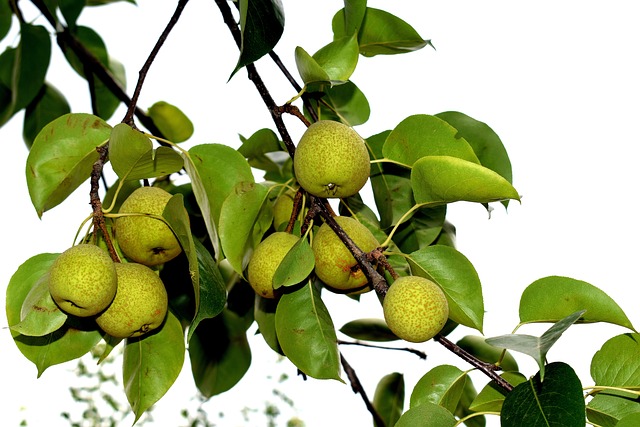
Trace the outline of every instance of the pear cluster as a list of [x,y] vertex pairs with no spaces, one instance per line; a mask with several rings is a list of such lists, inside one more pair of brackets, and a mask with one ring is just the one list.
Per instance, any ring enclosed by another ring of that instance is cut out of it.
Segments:
[[61,310],[68,314],[80,317],[93,317],[100,328],[109,335],[119,338],[137,337],[159,327],[165,318],[168,307],[168,297],[163,283],[155,271],[144,265],[136,263],[113,263],[107,251],[95,245],[83,243],[69,248],[57,257],[50,268],[48,282],[50,294]]
[[302,136],[296,148],[293,164],[296,179],[302,188],[309,193],[318,197],[329,198],[344,198],[352,196],[359,192],[368,180],[370,173],[370,161],[368,151],[363,138],[352,128],[342,123],[329,120],[321,120],[310,125]]

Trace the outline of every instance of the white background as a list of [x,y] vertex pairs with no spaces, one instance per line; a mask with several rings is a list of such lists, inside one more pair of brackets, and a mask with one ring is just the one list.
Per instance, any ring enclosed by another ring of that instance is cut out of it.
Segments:
[[[407,20],[437,48],[394,57],[361,58],[352,80],[365,92],[373,109],[369,122],[356,128],[364,137],[389,129],[410,114],[458,110],[490,125],[500,136],[512,160],[515,186],[522,195],[522,204],[512,203],[507,212],[498,205],[490,218],[481,206],[458,204],[450,207],[449,217],[458,228],[458,248],[475,265],[483,285],[486,312],[484,332],[488,337],[508,333],[517,325],[520,292],[534,280],[549,275],[571,276],[600,287],[618,302],[634,324],[639,324],[637,258],[640,233],[637,216],[640,93],[638,51],[640,6],[634,1],[521,1],[408,1],[394,2],[370,1],[368,5],[385,9]],[[144,108],[161,99],[179,105],[197,126],[192,144],[214,142],[238,146],[238,133],[248,136],[258,129],[274,125],[243,70],[227,83],[238,54],[213,1],[192,0],[151,70],[138,105]],[[0,223],[3,227],[0,282],[5,287],[17,266],[36,253],[62,251],[70,245],[78,225],[89,214],[88,189],[83,187],[66,202],[38,219],[28,197],[23,171],[27,152],[21,140],[21,114],[0,130],[0,167],[4,177]],[[3,425],[11,426],[26,418],[28,425],[66,426],[59,413],[70,408],[67,386],[74,383],[73,363],[50,368],[37,381],[35,367],[22,357],[11,340],[4,316],[0,322],[0,396]],[[126,4],[96,9],[81,16],[80,23],[94,28],[104,37],[111,55],[127,66],[129,94],[134,86],[138,71],[170,15],[175,2],[140,0],[138,7]],[[296,413],[311,427],[329,425],[371,425],[369,416],[358,396],[341,383],[295,378],[295,369],[285,360],[274,371],[274,377],[285,371],[291,379],[277,386],[293,399]],[[437,363],[448,363],[470,368],[433,342],[416,346],[430,355],[425,363],[406,353],[345,347],[341,349],[359,374],[371,398],[381,376],[394,371],[405,373],[408,397],[415,382]],[[339,1],[312,2],[300,0],[284,3],[287,21],[284,36],[276,51],[295,76],[293,50],[298,44],[311,54],[331,40],[330,18],[343,4]],[[220,410],[226,414],[218,426],[250,425],[238,413],[243,406],[261,409],[265,400],[276,402],[284,411],[287,406],[270,394],[275,381],[266,379],[275,359],[259,339],[252,339],[254,365],[236,389],[213,399],[206,406],[214,420]],[[590,358],[607,338],[625,331],[617,326],[579,326],[570,329],[549,354],[549,360],[570,362],[588,387]],[[85,85],[66,65],[55,45],[49,80],[69,97],[74,112],[90,112]],[[179,410],[188,404],[195,391],[187,364],[177,384],[158,404],[155,415],[159,425],[180,425]],[[354,317],[382,316],[379,306],[368,295],[360,304],[332,297],[327,301],[337,328]],[[267,59],[256,63],[277,102],[283,104],[295,94]],[[537,368],[525,357],[516,356],[525,375],[533,375]],[[286,121],[295,137],[304,127],[291,118]],[[546,326],[527,326],[520,331],[538,335]],[[17,41],[11,35],[0,44],[0,49]],[[481,376],[474,376],[478,389],[487,381]],[[125,113],[117,112],[110,124],[116,124]],[[473,332],[462,328],[453,337]]]

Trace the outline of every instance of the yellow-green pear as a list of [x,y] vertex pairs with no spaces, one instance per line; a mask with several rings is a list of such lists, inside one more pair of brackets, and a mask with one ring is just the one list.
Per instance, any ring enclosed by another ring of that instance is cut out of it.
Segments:
[[407,341],[416,343],[428,341],[441,331],[448,319],[449,311],[447,299],[441,288],[431,280],[417,276],[402,276],[395,280],[389,288],[383,302],[383,312],[385,320],[390,330],[400,338]]
[[294,171],[296,179],[302,188],[312,195],[327,198],[346,198],[359,192],[366,183],[370,173],[370,161],[368,151],[364,141],[357,132],[350,127],[339,122],[328,120],[322,120],[310,125],[301,138],[297,146],[294,157]]
[[[364,287],[368,281],[352,254],[327,223],[323,223],[313,239],[312,247],[315,259],[315,273],[322,282],[331,288],[342,291],[351,291]],[[338,216],[334,218],[338,224],[362,251],[369,252],[377,248],[380,244],[369,229],[352,217]]]
[[289,221],[292,214],[295,194],[296,193],[290,190],[278,196],[274,205],[273,214],[274,214],[273,221],[274,230],[279,231],[287,225]]
[[299,241],[299,237],[285,232],[275,232],[259,243],[255,249],[247,268],[247,277],[248,281],[256,293],[262,297],[271,299],[275,298],[275,292],[273,288],[273,277],[278,267],[291,248]]
[[69,314],[82,317],[93,316],[105,309],[112,301],[116,293],[117,283],[115,266],[108,253],[103,249],[92,244],[79,244],[66,250],[56,258],[49,270],[49,290],[52,297],[61,310]]
[[108,308],[96,318],[96,322],[102,330],[113,337],[124,338],[141,336],[159,327],[162,323],[166,315],[168,307],[168,296],[164,285],[158,274],[145,265],[135,263],[116,263],[115,267],[117,275],[118,285],[116,296]]
[[[182,252],[182,248],[172,231],[165,222],[157,218],[143,215],[129,215],[116,218],[116,236],[118,244],[123,253],[132,261],[149,266],[155,266],[165,263],[174,258]],[[148,214],[161,216],[166,205],[172,195],[163,189],[156,187],[146,187],[137,188],[122,204],[119,213]]]

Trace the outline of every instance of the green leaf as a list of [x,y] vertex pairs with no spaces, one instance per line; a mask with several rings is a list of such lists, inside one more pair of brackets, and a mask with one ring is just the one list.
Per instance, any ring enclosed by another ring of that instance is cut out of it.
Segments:
[[149,108],[148,113],[156,126],[165,138],[174,143],[179,143],[188,140],[192,135],[194,131],[194,126],[190,119],[177,107],[164,101],[158,101]]
[[278,138],[274,131],[268,128],[264,128],[257,131],[248,138],[241,137],[242,145],[237,149],[248,161],[251,167],[266,171],[279,171],[282,167],[267,153],[277,153],[279,152],[288,157],[283,151]]
[[214,249],[216,258],[220,259],[220,246],[218,232],[220,214],[224,201],[238,183],[243,182],[254,182],[253,174],[249,165],[243,156],[236,150],[228,146],[220,144],[205,144],[192,147],[183,157],[185,164],[185,168],[191,180],[193,191],[200,209],[211,241]]
[[39,26],[23,23],[20,30],[20,42],[16,53],[13,77],[13,92],[12,104],[14,113],[26,107],[37,95],[44,83],[50,60],[51,54],[51,41],[49,33],[43,26]]
[[515,387],[513,391],[506,396],[501,413],[501,427],[520,427],[525,425],[529,427],[585,427],[585,404],[580,380],[570,366],[560,362],[548,364],[543,382],[541,372],[530,380]]
[[439,365],[432,369],[419,379],[414,388],[411,394],[410,401],[410,407],[414,408],[419,406],[426,402],[437,404],[445,408],[452,413],[456,410],[467,379],[467,373],[454,366],[448,365]]
[[316,60],[301,47],[297,46],[295,50],[295,59],[297,68],[300,75],[305,84],[316,82],[330,82],[330,78],[327,73]]
[[363,21],[358,23],[359,14],[347,10],[346,20],[344,9],[340,10],[333,18],[332,23],[334,38],[338,38],[352,33],[354,27],[359,27],[358,39],[360,52],[363,56],[370,57],[381,54],[387,55],[405,53],[421,49],[431,43],[422,38],[412,26],[396,16],[383,10],[367,7]]
[[120,123],[114,127],[111,133],[109,145],[109,157],[114,171],[121,180],[135,180],[153,178],[164,176],[177,172],[182,169],[184,163],[182,157],[170,147],[159,147],[154,150],[151,140],[139,131],[124,123]]
[[272,350],[281,355],[284,355],[278,341],[275,323],[275,316],[278,300],[274,299],[260,297],[256,293],[255,301],[254,314],[255,320],[258,326],[258,330],[267,344]]
[[270,52],[277,44],[284,31],[284,12],[282,4],[279,0],[239,0],[241,38],[240,57],[231,77],[240,69],[246,65],[254,62]]
[[276,328],[278,339],[284,353],[299,370],[312,377],[319,379],[335,379],[341,381],[339,354],[334,326],[329,313],[320,296],[320,291],[310,282],[304,286],[290,293],[283,294],[276,310]]
[[484,312],[484,307],[481,284],[477,272],[469,260],[454,248],[440,245],[426,247],[410,254],[408,260],[411,266],[412,274],[427,278],[435,282],[442,287],[449,303],[450,319],[460,324],[482,331]]
[[[102,335],[94,329],[89,329],[85,322],[69,318],[66,324],[52,333],[39,337],[30,337],[11,330],[11,334],[19,350],[25,357],[36,365],[39,377],[48,367],[75,359],[85,354],[100,341]],[[59,254],[44,253],[31,257],[20,266],[11,278],[6,291],[6,308],[7,322],[10,327],[17,324],[21,321],[21,313],[23,304],[29,293],[38,282],[45,276],[53,262]],[[71,320],[76,320],[73,324]]]
[[127,397],[135,416],[134,424],[141,415],[161,398],[173,384],[179,375],[184,363],[185,349],[182,326],[173,313],[168,312],[165,322],[158,331],[142,337],[133,339],[127,339],[123,359],[123,381]]
[[20,317],[21,321],[16,324],[11,326],[11,330],[27,336],[43,336],[56,331],[64,324],[67,319],[67,315],[59,309],[53,300],[49,291],[48,274],[44,274],[36,283],[27,295],[22,305]]
[[630,417],[634,414],[640,414],[640,403],[637,398],[626,396],[622,393],[612,392],[602,392],[597,394],[588,402],[586,410],[589,421],[601,427],[618,427],[621,420],[628,416]]
[[538,364],[540,368],[540,377],[544,380],[546,355],[550,349],[566,330],[578,320],[584,313],[584,311],[579,311],[568,316],[557,322],[546,331],[539,337],[529,335],[517,334],[504,335],[492,338],[487,338],[486,342],[491,345],[517,351],[531,356]]
[[640,425],[640,413],[637,412],[632,414],[627,415],[620,419],[620,420],[616,425],[616,427],[635,427],[639,425]]
[[[470,410],[476,412],[500,412],[507,393],[504,389],[493,382],[489,382],[478,394],[469,407]],[[503,372],[500,376],[513,386],[516,386],[528,380],[525,376],[518,372]]]
[[209,252],[199,240],[195,239],[193,240],[196,251],[198,266],[199,288],[197,293],[199,296],[199,302],[197,306],[196,313],[191,323],[187,337],[187,342],[190,342],[191,338],[199,323],[205,319],[214,317],[221,313],[225,305],[226,299],[226,286],[217,264]]
[[552,322],[557,321],[578,310],[586,310],[583,318],[579,319],[579,323],[606,322],[622,326],[635,331],[633,325],[619,306],[604,292],[598,288],[586,282],[562,276],[549,276],[538,280],[529,285],[523,292],[520,301],[519,315],[521,323],[542,322]]
[[370,116],[370,107],[367,99],[362,91],[352,81],[348,81],[342,84],[324,88],[322,96],[320,100],[313,98],[309,99],[310,104],[315,112],[319,120],[328,120],[339,121],[351,126],[356,126],[367,122]]
[[[358,61],[358,45],[356,35],[350,35],[335,40],[318,50],[313,56],[313,58],[327,74],[332,82],[346,82],[354,72]],[[305,83],[310,83],[306,80]]]
[[402,374],[395,372],[383,377],[377,384],[373,400],[373,405],[376,410],[384,422],[386,426],[393,426],[401,416],[403,411],[405,392],[404,378]]
[[411,182],[416,202],[432,205],[450,203],[458,201],[485,203],[510,199],[520,200],[519,194],[511,184],[495,172],[481,165],[458,158],[447,156],[427,156],[417,161],[413,166],[411,174]]
[[334,33],[334,37],[338,38],[350,34],[357,33],[361,27],[367,8],[367,0],[345,0],[344,3],[345,7],[337,12],[332,21],[332,26]]
[[285,256],[277,268],[272,279],[274,289],[296,285],[303,281],[310,275],[314,268],[315,264],[314,254],[306,237],[298,240]]
[[465,418],[464,426],[469,427],[486,427],[486,417],[483,415],[474,414],[475,411],[470,410],[469,408],[473,401],[477,396],[478,394],[471,377],[467,377],[463,391],[454,414],[459,419]]
[[450,156],[479,164],[479,161],[472,148],[466,140],[460,136],[455,128],[445,121],[435,116],[421,114],[407,117],[396,126],[388,136],[382,148],[382,153],[385,158],[410,166],[420,159],[425,156]]
[[430,402],[426,402],[418,406],[411,408],[402,415],[394,427],[432,427],[436,426],[441,427],[452,427],[456,425],[456,420],[452,413],[441,406]]
[[189,343],[189,353],[194,381],[200,392],[207,398],[220,394],[232,388],[244,375],[251,364],[251,353],[246,336],[247,322],[232,311],[224,310],[221,314],[213,318],[203,320],[198,326]]
[[424,207],[416,210],[410,218],[399,226],[393,236],[393,241],[396,243],[403,253],[410,253],[431,245],[437,239],[441,232],[444,224],[447,209],[446,205],[432,207]]
[[640,334],[634,333],[629,333],[616,336],[606,341],[602,347],[594,355],[591,364],[591,375],[597,386],[628,387],[640,387]]
[[23,129],[23,138],[28,147],[31,147],[35,138],[45,125],[62,115],[70,113],[70,107],[66,99],[63,94],[50,84],[45,83],[38,94],[30,104],[26,107],[25,111]]
[[397,336],[391,332],[384,320],[379,318],[364,318],[351,321],[342,326],[339,331],[344,334],[354,339],[359,340],[382,342],[394,341],[399,340]]
[[260,220],[263,208],[268,201],[269,190],[263,185],[252,182],[239,182],[223,203],[220,215],[219,228],[221,244],[226,258],[237,273],[242,275],[251,257],[253,250],[268,227],[264,226]]
[[505,349],[493,346],[487,343],[484,337],[468,335],[458,341],[456,344],[464,350],[473,355],[482,361],[488,363],[496,364],[501,359],[500,367],[505,371],[518,371],[518,365],[514,357],[508,352]]
[[86,0],[58,0],[58,5],[61,12],[65,20],[68,27],[74,27],[78,18],[82,11],[86,3]]
[[32,203],[40,217],[46,211],[56,206],[63,201],[81,184],[90,176],[93,164],[99,157],[96,148],[107,143],[112,128],[101,119],[93,115],[78,113],[71,113],[60,117],[46,125],[36,138],[27,158],[26,177]]
[[0,41],[4,39],[9,32],[11,27],[13,14],[8,2],[0,2]]

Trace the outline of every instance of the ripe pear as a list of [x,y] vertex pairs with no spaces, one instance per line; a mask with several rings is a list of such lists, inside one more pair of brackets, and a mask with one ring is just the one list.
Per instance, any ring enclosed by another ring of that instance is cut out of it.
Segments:
[[273,221],[274,229],[277,231],[286,226],[288,223],[292,214],[293,209],[294,199],[296,192],[289,190],[282,194],[277,198],[275,203],[273,212],[274,216]]
[[[329,226],[324,222],[314,237],[312,245],[315,259],[315,273],[322,282],[331,288],[342,291],[351,291],[365,286],[368,281],[355,259],[349,250]],[[338,216],[334,219],[359,248],[365,252],[370,252],[379,246],[379,242],[365,226],[352,217]]]
[[[170,228],[161,219],[140,215],[117,217],[116,222],[116,233],[117,241],[123,253],[132,261],[149,266],[155,266],[165,263],[174,258],[182,252],[182,248]],[[142,187],[135,190],[122,204],[119,213],[136,213],[156,215],[161,215],[167,203],[172,195],[163,189],[156,187]]]
[[121,338],[136,337],[147,333],[159,327],[162,323],[166,315],[168,307],[168,297],[164,284],[158,275],[147,266],[136,263],[116,263],[115,267],[117,275],[118,285],[116,296],[108,308],[96,318],[96,322],[104,332],[114,337]]
[[299,237],[285,232],[275,232],[259,243],[255,249],[247,268],[247,278],[249,283],[257,294],[265,298],[275,299],[275,293],[273,287],[273,277],[278,267],[291,248],[299,241]]
[[424,342],[432,338],[441,331],[448,319],[449,311],[447,299],[441,288],[431,280],[417,276],[402,276],[395,280],[389,288],[383,302],[383,314],[388,327],[400,338],[414,343]]
[[75,316],[84,317],[96,315],[107,307],[112,301],[116,293],[117,285],[116,270],[113,262],[105,250],[92,244],[79,244],[66,250],[56,258],[49,271],[49,290],[52,297],[62,311]]
[[294,159],[294,172],[300,186],[312,195],[327,198],[346,198],[359,192],[365,184],[370,174],[370,163],[368,151],[364,141],[352,128],[339,122],[328,120],[321,120],[311,125],[302,136],[296,149]]

